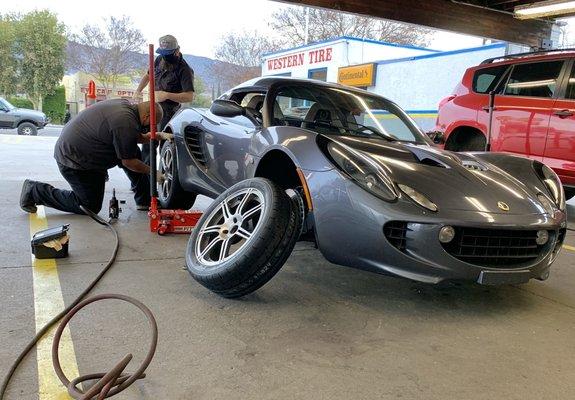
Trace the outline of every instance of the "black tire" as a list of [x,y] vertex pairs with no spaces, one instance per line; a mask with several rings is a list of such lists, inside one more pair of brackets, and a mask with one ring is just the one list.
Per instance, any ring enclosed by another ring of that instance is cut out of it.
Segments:
[[[192,207],[196,199],[197,195],[194,193],[187,192],[182,188],[180,184],[177,163],[177,155],[175,145],[173,141],[165,141],[160,152],[160,172],[163,173],[166,179],[162,184],[158,184],[158,200],[161,208],[168,209],[182,209],[186,210]],[[168,164],[168,159],[172,160]]]
[[571,198],[575,197],[575,188],[564,188],[565,196],[566,200],[570,200]]
[[[300,234],[303,220],[299,202],[289,197],[284,190],[270,180],[262,178],[253,178],[241,182],[233,186],[220,195],[207,209],[190,236],[186,252],[186,262],[188,270],[194,279],[207,288],[223,297],[232,298],[241,297],[258,289],[270,280],[279,270],[290,255]],[[251,236],[244,241],[230,246],[230,255],[226,257],[227,250],[224,250],[224,259],[220,260],[207,260],[215,251],[221,259],[223,243],[222,233],[233,235],[233,226],[225,223],[222,212],[224,200],[228,206],[231,214],[227,221],[235,222],[234,215],[242,216],[257,207],[258,201],[262,205],[259,214],[253,212],[251,220],[247,219],[238,222],[239,227],[249,231],[250,223],[252,228]],[[206,226],[217,228],[219,232],[204,233]],[[247,200],[242,205],[242,198],[252,196],[258,199]],[[204,255],[212,241],[219,241]],[[231,246],[239,246],[233,252]]]
[[37,127],[32,123],[28,122],[24,122],[20,124],[19,124],[17,129],[18,135],[35,136],[37,135],[38,131]]

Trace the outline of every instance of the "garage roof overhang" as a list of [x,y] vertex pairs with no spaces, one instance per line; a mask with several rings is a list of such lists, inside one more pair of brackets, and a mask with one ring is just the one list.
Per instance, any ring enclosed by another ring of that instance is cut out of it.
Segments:
[[510,0],[467,0],[461,1],[439,0],[339,0],[275,0],[286,3],[326,8],[346,12],[387,19],[472,35],[528,45],[534,47],[541,47],[542,40],[550,38],[553,23],[554,19],[538,19],[518,20],[513,15],[514,6],[536,3],[542,2],[535,0],[526,1]]

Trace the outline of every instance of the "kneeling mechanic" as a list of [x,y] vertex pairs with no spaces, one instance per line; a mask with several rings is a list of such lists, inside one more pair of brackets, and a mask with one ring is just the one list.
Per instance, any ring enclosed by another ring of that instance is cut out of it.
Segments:
[[[54,155],[61,174],[71,187],[72,191],[58,189],[49,184],[26,179],[22,187],[20,206],[26,212],[35,213],[39,204],[70,213],[85,214],[79,206],[83,206],[95,213],[99,212],[102,206],[108,169],[118,166],[125,170],[135,190],[134,198],[138,209],[147,210],[150,203],[150,184],[149,179],[150,167],[143,162],[138,143],[148,143],[150,139],[149,127],[150,123],[150,102],[145,102],[134,105],[124,99],[114,99],[100,102],[87,108],[65,126],[55,146]],[[161,120],[163,114],[160,105],[155,105],[157,120]],[[158,139],[166,140],[172,137],[168,134],[159,131]]]

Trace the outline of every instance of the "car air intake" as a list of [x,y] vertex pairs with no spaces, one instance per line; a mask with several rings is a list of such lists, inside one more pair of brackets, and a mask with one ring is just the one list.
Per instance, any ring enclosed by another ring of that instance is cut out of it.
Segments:
[[395,247],[399,250],[403,252],[406,250],[406,237],[408,229],[407,222],[403,221],[392,221],[385,224],[384,229],[384,234],[389,243]]
[[534,262],[545,252],[553,241],[554,235],[550,232],[550,241],[544,245],[536,244],[537,230],[514,230],[467,228],[457,227],[454,239],[450,242],[442,245],[449,254],[462,261],[475,265],[496,268],[522,267]]
[[189,151],[193,158],[197,161],[200,166],[206,166],[207,161],[204,152],[203,134],[202,130],[196,127],[192,126],[187,126],[184,130],[184,134],[186,145]]

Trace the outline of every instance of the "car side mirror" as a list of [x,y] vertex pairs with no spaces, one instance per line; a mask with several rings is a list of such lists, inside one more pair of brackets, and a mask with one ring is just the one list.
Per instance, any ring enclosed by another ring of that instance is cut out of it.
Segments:
[[429,131],[431,132],[427,132],[428,137],[432,140],[434,144],[443,144],[444,142],[444,133],[440,131]]
[[234,101],[228,100],[216,99],[218,100],[214,100],[210,108],[211,113],[218,116],[223,117],[234,117],[241,116],[245,115],[245,109],[240,105]]

